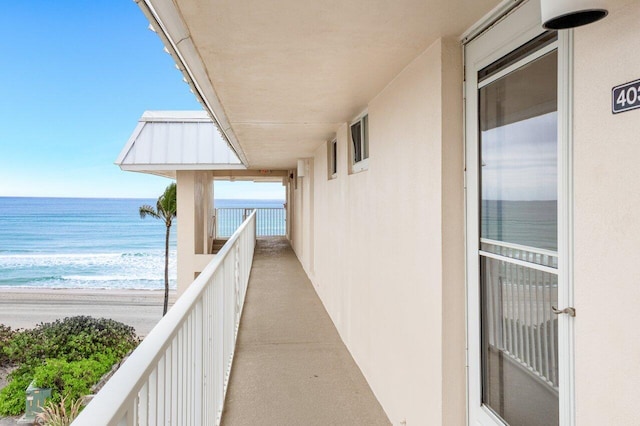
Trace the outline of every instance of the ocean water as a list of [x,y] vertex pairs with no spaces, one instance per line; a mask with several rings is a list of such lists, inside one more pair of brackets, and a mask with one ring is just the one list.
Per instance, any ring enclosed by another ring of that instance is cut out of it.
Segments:
[[[140,219],[138,212],[139,205],[148,204],[155,205],[155,199],[96,199],[0,197],[0,287],[71,288],[115,289],[164,289],[164,246],[165,228],[163,222],[152,218]],[[282,200],[216,200],[216,207],[282,207]],[[170,286],[175,289],[177,221],[171,230],[170,251]]]
[[481,206],[481,237],[489,239],[554,251],[558,251],[557,231],[558,233],[557,201],[553,200],[539,201],[483,200]]

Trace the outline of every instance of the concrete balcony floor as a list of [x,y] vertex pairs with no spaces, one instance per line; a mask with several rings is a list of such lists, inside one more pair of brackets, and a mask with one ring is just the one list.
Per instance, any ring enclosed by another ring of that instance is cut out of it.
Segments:
[[303,269],[285,238],[258,238],[251,275],[237,342],[235,357],[222,420],[223,426],[248,425],[389,425],[390,423],[381,407],[342,341]]

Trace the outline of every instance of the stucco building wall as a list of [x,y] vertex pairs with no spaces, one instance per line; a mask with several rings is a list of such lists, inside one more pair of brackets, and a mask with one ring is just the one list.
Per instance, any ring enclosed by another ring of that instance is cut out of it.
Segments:
[[463,157],[462,144],[461,47],[457,41],[440,39],[414,60],[369,103],[369,170],[349,175],[349,157],[348,122],[338,129],[338,171],[336,179],[328,179],[327,146],[320,146],[310,164],[309,176],[298,181],[293,245],[343,339],[393,423],[422,424],[464,424],[465,416],[463,212]]
[[[423,52],[369,102],[370,149],[369,170],[349,175],[348,122],[338,128],[338,178],[328,179],[326,145],[314,152],[312,177],[300,179],[294,195],[295,207],[293,245],[342,337],[393,424],[465,424],[465,328],[463,163],[460,44],[455,40],[440,40]],[[574,30],[573,133],[573,260],[575,307],[575,381],[576,423],[581,425],[636,424],[639,418],[637,410],[640,356],[637,326],[640,322],[640,273],[632,266],[640,256],[640,173],[634,162],[640,155],[640,110],[615,115],[611,113],[611,87],[640,78],[640,57],[637,53],[640,9],[636,0],[609,1],[609,16],[603,21]]]
[[639,32],[640,4],[633,0],[610,2],[610,15],[601,22],[575,30],[574,123],[574,184],[575,302],[577,313],[575,324],[575,360],[577,425],[639,424],[640,343],[638,328],[640,321],[640,271],[636,266],[640,257],[640,170],[636,164],[640,154],[640,109],[616,115],[611,114],[611,88],[640,78]]

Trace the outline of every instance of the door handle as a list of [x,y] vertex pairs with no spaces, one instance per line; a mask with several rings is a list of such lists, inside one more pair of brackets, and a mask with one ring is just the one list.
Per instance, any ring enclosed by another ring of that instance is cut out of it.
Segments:
[[551,306],[552,312],[557,315],[563,314],[567,314],[572,317],[576,317],[576,309],[572,307],[568,307],[561,310],[560,310],[553,306]]

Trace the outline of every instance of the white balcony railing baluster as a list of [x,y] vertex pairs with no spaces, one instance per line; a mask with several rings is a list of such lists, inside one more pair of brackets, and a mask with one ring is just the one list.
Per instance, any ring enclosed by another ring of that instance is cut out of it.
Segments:
[[286,235],[286,209],[282,208],[216,208],[214,214],[212,225],[216,227],[213,232],[216,238],[221,237],[227,237],[231,235],[249,213],[254,210],[256,211],[256,222],[257,236],[282,236]]
[[212,261],[173,306],[73,423],[74,426],[102,424],[123,426],[164,424],[181,425],[216,425],[220,423],[233,357],[238,329],[256,241],[256,212],[254,211],[242,224]]
[[486,322],[487,343],[494,348],[500,350],[543,380],[548,386],[558,389],[558,369],[555,316],[550,308],[557,303],[558,280],[557,275],[557,252],[487,239],[480,239],[483,247],[480,251],[483,261],[483,267],[485,278]]

